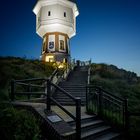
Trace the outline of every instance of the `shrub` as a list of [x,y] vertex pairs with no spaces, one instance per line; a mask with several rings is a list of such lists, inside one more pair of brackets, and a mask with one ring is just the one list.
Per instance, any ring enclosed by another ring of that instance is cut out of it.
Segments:
[[9,107],[1,107],[0,116],[0,133],[1,139],[8,140],[39,140],[40,137],[39,122],[31,113],[27,111],[22,109],[23,110],[18,110],[8,106]]

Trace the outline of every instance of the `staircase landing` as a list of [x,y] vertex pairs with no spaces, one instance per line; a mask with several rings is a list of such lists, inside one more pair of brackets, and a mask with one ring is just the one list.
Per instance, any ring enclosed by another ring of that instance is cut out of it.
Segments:
[[[37,109],[38,112],[42,112],[41,111],[46,109],[46,104],[44,103],[40,103],[26,102],[16,101],[12,103],[13,105],[24,106],[30,106]],[[67,121],[71,121],[74,120],[69,117],[71,116],[69,116],[63,111],[58,107],[53,105],[51,107],[52,111],[56,112],[56,114],[58,114],[64,121],[69,122]],[[85,106],[81,106],[81,118],[87,118],[93,116],[91,115],[86,114],[86,110]],[[75,106],[62,106],[65,108],[75,116]]]

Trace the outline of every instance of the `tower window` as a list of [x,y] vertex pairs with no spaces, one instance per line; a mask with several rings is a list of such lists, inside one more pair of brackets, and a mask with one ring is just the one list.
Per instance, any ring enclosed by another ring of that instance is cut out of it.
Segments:
[[66,12],[64,12],[64,17],[66,17]]
[[60,40],[60,50],[64,50],[65,49],[64,46],[64,41],[62,40]]
[[48,11],[48,16],[51,16],[51,11]]
[[54,48],[54,42],[52,41],[50,42],[49,43],[49,50],[55,49]]
[[46,56],[45,61],[48,62],[54,62],[54,56],[50,55],[52,56]]

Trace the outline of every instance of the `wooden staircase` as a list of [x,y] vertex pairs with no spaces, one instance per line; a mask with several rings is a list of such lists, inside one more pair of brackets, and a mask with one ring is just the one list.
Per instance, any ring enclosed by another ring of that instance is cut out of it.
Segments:
[[[96,115],[91,116],[86,118],[82,118],[81,121],[81,139],[84,140],[120,140],[121,138],[121,134],[115,131],[112,127],[107,124],[101,119]],[[84,66],[81,66],[77,67],[71,72],[66,81],[59,83],[59,86],[67,92],[71,94],[72,96],[81,98],[81,105],[86,105],[86,84],[87,80],[88,68]],[[71,106],[75,105],[75,104],[72,99],[71,99],[65,95],[60,91],[57,91],[56,89],[56,91],[53,97],[54,97],[56,101],[63,105]],[[76,126],[75,121],[68,121],[68,124],[74,129],[76,129]]]
[[[38,95],[47,95],[47,98],[43,98],[48,100],[47,101],[45,100],[47,106],[46,110],[51,112],[51,108],[54,104],[62,110],[70,117],[75,121],[65,121],[72,129],[72,131],[75,130],[76,140],[123,140],[122,135],[118,130],[113,128],[116,126],[112,127],[98,116],[94,114],[90,115],[86,115],[89,117],[84,117],[81,113],[81,109],[85,105],[91,103],[95,103],[99,99],[97,96],[97,91],[92,94],[89,93],[90,96],[87,99],[91,99],[86,102],[87,85],[86,87],[87,82],[88,72],[88,67],[86,66],[78,66],[72,71],[70,73],[66,80],[61,82],[57,85],[53,83],[48,79],[37,79],[20,80],[14,81],[11,82],[11,100],[14,101],[15,99],[15,95],[24,95],[28,96],[31,95],[35,95],[38,93]],[[28,83],[25,82],[39,81],[40,80],[44,82],[47,83],[47,90],[46,89],[44,94],[44,92],[34,92],[29,90],[26,92],[16,92],[16,85],[23,85],[29,87],[26,89],[31,89],[31,85],[33,87],[45,88],[41,85],[32,84]],[[73,107],[77,108],[72,111],[71,113],[69,109],[65,109],[65,106]],[[52,86],[56,89],[52,96]],[[111,96],[107,93],[105,94],[112,100]],[[81,99],[81,103],[82,107],[80,105],[80,99],[75,97],[80,97]],[[59,113],[55,112],[57,114],[63,118]],[[116,97],[113,96],[113,101]],[[102,93],[105,93],[104,89]],[[98,101],[97,106],[99,106]],[[29,97],[29,101],[31,101],[30,99]],[[58,124],[60,123],[56,123],[56,125]],[[94,95],[95,93],[95,96],[91,96]],[[95,97],[97,98],[92,98]],[[118,97],[117,100],[118,102]],[[72,113],[74,112],[75,114]],[[52,126],[54,125],[53,123]],[[52,138],[53,140],[53,135]]]
[[[77,67],[74,67],[76,68],[72,71],[71,72],[68,77],[67,80],[63,81],[59,83],[59,87],[60,87],[70,94],[75,97],[80,97],[81,99],[81,105],[85,105],[86,103],[86,88],[88,72],[88,67],[86,66],[81,66]],[[56,90],[54,95],[53,96],[57,101],[63,105],[75,105],[73,101],[68,97],[61,92],[62,91]]]

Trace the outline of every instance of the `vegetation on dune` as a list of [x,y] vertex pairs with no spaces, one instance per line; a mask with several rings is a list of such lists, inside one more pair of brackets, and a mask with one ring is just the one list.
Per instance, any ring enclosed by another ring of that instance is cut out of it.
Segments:
[[0,57],[0,100],[7,100],[9,95],[10,85],[11,80],[13,79],[17,80],[22,79],[39,78],[48,77],[51,75],[54,70],[54,68],[51,64],[40,62],[42,61],[36,60],[30,60],[22,58],[10,57]]

